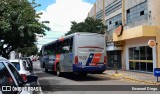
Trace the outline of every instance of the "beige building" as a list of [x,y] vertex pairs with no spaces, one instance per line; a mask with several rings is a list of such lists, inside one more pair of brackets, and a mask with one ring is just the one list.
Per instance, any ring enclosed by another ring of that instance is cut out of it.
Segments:
[[[117,65],[119,69],[144,72],[151,73],[153,73],[154,68],[160,68],[160,15],[160,0],[97,0],[96,2],[88,14],[89,17],[93,17],[96,19],[102,19],[102,20],[106,26],[106,38],[107,46],[106,44],[107,49],[108,63],[108,67],[113,68],[115,63]],[[150,40],[154,40],[156,43],[154,47],[149,47],[148,42]]]

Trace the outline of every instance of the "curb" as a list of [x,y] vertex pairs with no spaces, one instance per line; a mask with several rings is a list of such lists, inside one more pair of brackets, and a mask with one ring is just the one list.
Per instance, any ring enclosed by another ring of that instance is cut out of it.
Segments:
[[124,76],[123,78],[127,80],[130,80],[143,83],[145,84],[154,85],[159,85],[155,82],[147,81],[135,79],[136,78],[126,77]]
[[113,75],[109,74],[102,74],[101,76],[105,77],[109,77],[109,78],[118,80],[122,79],[130,81],[140,82],[144,84],[155,85],[160,85],[160,83],[156,82],[146,81],[133,78],[126,76],[125,76],[122,74],[111,74]]

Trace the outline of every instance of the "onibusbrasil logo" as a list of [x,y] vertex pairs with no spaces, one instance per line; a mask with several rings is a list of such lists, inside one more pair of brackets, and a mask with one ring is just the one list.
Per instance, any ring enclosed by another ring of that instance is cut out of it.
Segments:
[[23,87],[9,86],[2,86],[2,91],[42,91],[41,87],[28,87],[30,86]]

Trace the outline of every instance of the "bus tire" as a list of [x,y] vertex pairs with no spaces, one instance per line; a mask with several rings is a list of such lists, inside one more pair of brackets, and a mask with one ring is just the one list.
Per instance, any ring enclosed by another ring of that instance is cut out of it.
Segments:
[[45,72],[48,72],[48,70],[45,65],[44,63],[44,66]]
[[77,74],[81,77],[86,77],[87,75],[87,73],[79,73]]
[[59,64],[57,64],[56,69],[57,69],[56,72],[57,76],[61,77],[62,75],[62,71],[61,73]]
[[48,70],[49,69],[45,68],[45,72],[48,72]]

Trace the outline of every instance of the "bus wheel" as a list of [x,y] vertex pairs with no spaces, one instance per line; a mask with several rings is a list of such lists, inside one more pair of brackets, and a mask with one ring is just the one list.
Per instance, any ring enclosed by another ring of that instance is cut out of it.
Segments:
[[45,68],[45,72],[48,72],[48,70],[49,69]]
[[44,66],[45,70],[45,72],[48,72],[48,68],[47,70],[46,66]]
[[56,68],[57,69],[56,72],[57,76],[61,77],[62,75],[62,71],[61,73],[59,63]]
[[87,73],[79,73],[77,74],[81,77],[86,77],[87,75]]

